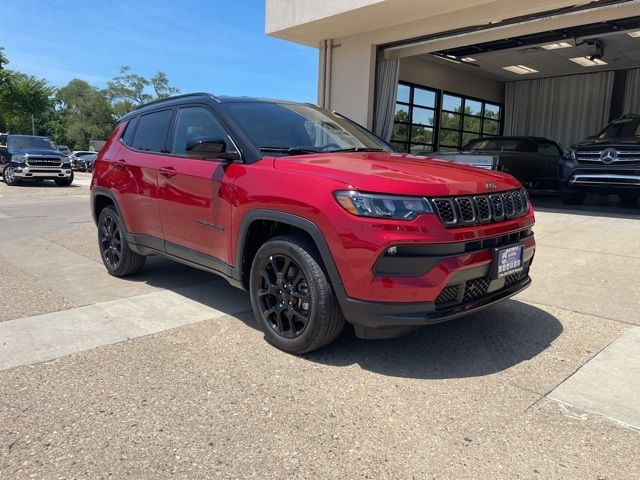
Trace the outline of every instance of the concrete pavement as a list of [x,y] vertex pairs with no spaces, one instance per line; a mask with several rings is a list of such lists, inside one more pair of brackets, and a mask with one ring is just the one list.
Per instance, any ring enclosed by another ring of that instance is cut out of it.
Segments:
[[0,457],[0,478],[247,478],[483,478],[634,479],[640,477],[640,433],[636,431],[640,392],[635,359],[639,358],[636,252],[630,245],[639,229],[640,209],[625,209],[593,199],[584,207],[567,212],[551,199],[541,196],[536,230],[539,246],[533,268],[534,286],[511,300],[467,318],[425,329],[411,336],[389,341],[360,341],[348,330],[330,347],[300,358],[287,355],[266,344],[254,326],[246,294],[207,274],[157,258],[150,259],[143,273],[130,280],[109,278],[99,261],[85,187],[62,189],[43,185],[11,189],[2,184],[0,190]]

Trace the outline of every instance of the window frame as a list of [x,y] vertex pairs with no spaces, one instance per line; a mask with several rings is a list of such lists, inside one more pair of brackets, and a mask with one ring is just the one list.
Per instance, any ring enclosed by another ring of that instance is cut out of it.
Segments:
[[[174,132],[176,124],[179,109],[191,107],[201,107],[212,113],[227,134],[240,158],[237,162],[245,163],[246,161],[242,150],[239,146],[238,142],[231,133],[231,129],[227,125],[222,116],[214,109],[210,107],[207,103],[199,102],[186,102],[179,104],[174,104],[169,107],[159,108],[135,115],[130,118],[126,119],[127,124],[119,139],[120,143],[128,149],[135,152],[152,155],[159,155],[163,157],[167,157],[203,161],[217,161],[214,159],[200,159],[171,153]],[[131,123],[135,122],[132,133],[132,141],[135,136],[142,116],[167,110],[173,110],[169,131],[168,129],[165,145],[165,148],[169,153],[164,153],[152,151],[140,150],[124,142],[124,136]]]
[[[430,147],[432,152],[444,149],[451,150],[460,150],[466,144],[474,138],[502,136],[504,127],[504,104],[502,103],[441,89],[434,88],[406,81],[399,81],[398,85],[409,87],[409,102],[400,101],[396,92],[395,106],[394,113],[400,105],[407,107],[408,115],[408,122],[395,122],[395,112],[393,125],[403,125],[407,127],[407,135],[404,141],[391,139],[390,143],[405,153],[410,153],[413,146],[421,146]],[[433,125],[416,124],[413,120],[413,111],[414,107],[431,110],[433,114]],[[432,129],[431,143],[412,142],[412,126],[424,127]],[[415,88],[429,91],[435,94],[433,108],[415,103]],[[444,95],[457,97],[461,98],[460,111],[444,109]],[[459,115],[460,121],[457,128],[443,127],[442,114],[448,114]],[[480,115],[465,113],[467,101],[480,103],[481,109]],[[457,144],[441,142],[441,136],[442,132],[455,132],[457,136]],[[468,117],[479,120],[479,131],[475,132],[465,128],[465,121]],[[498,122],[498,133],[485,133],[485,120]],[[496,106],[499,110],[498,118],[488,117],[486,105]],[[465,135],[473,136],[465,140]]]

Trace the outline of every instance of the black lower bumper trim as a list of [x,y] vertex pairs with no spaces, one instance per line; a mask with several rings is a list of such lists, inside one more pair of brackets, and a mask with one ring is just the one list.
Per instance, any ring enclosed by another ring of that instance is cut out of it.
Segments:
[[335,286],[343,313],[349,323],[366,328],[384,328],[406,326],[418,326],[447,321],[465,315],[470,314],[503,300],[507,299],[528,287],[531,283],[531,278],[528,276],[519,282],[508,287],[489,293],[482,298],[465,303],[442,308],[437,308],[434,302],[378,302],[357,300],[346,296],[341,286]]

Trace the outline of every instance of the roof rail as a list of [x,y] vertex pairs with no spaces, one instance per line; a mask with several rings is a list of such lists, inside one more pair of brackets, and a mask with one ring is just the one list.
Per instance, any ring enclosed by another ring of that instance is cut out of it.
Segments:
[[219,102],[218,98],[210,93],[204,92],[196,92],[184,94],[168,97],[156,99],[143,104],[138,106],[133,110],[137,110],[157,103],[178,99],[190,97],[201,96],[207,96]]

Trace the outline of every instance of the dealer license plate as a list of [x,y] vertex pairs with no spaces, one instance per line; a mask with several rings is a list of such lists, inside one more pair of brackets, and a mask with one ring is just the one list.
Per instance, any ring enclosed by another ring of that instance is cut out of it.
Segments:
[[495,278],[501,278],[505,276],[521,272],[523,271],[524,244],[517,244],[506,247],[494,249],[494,257],[492,277]]

